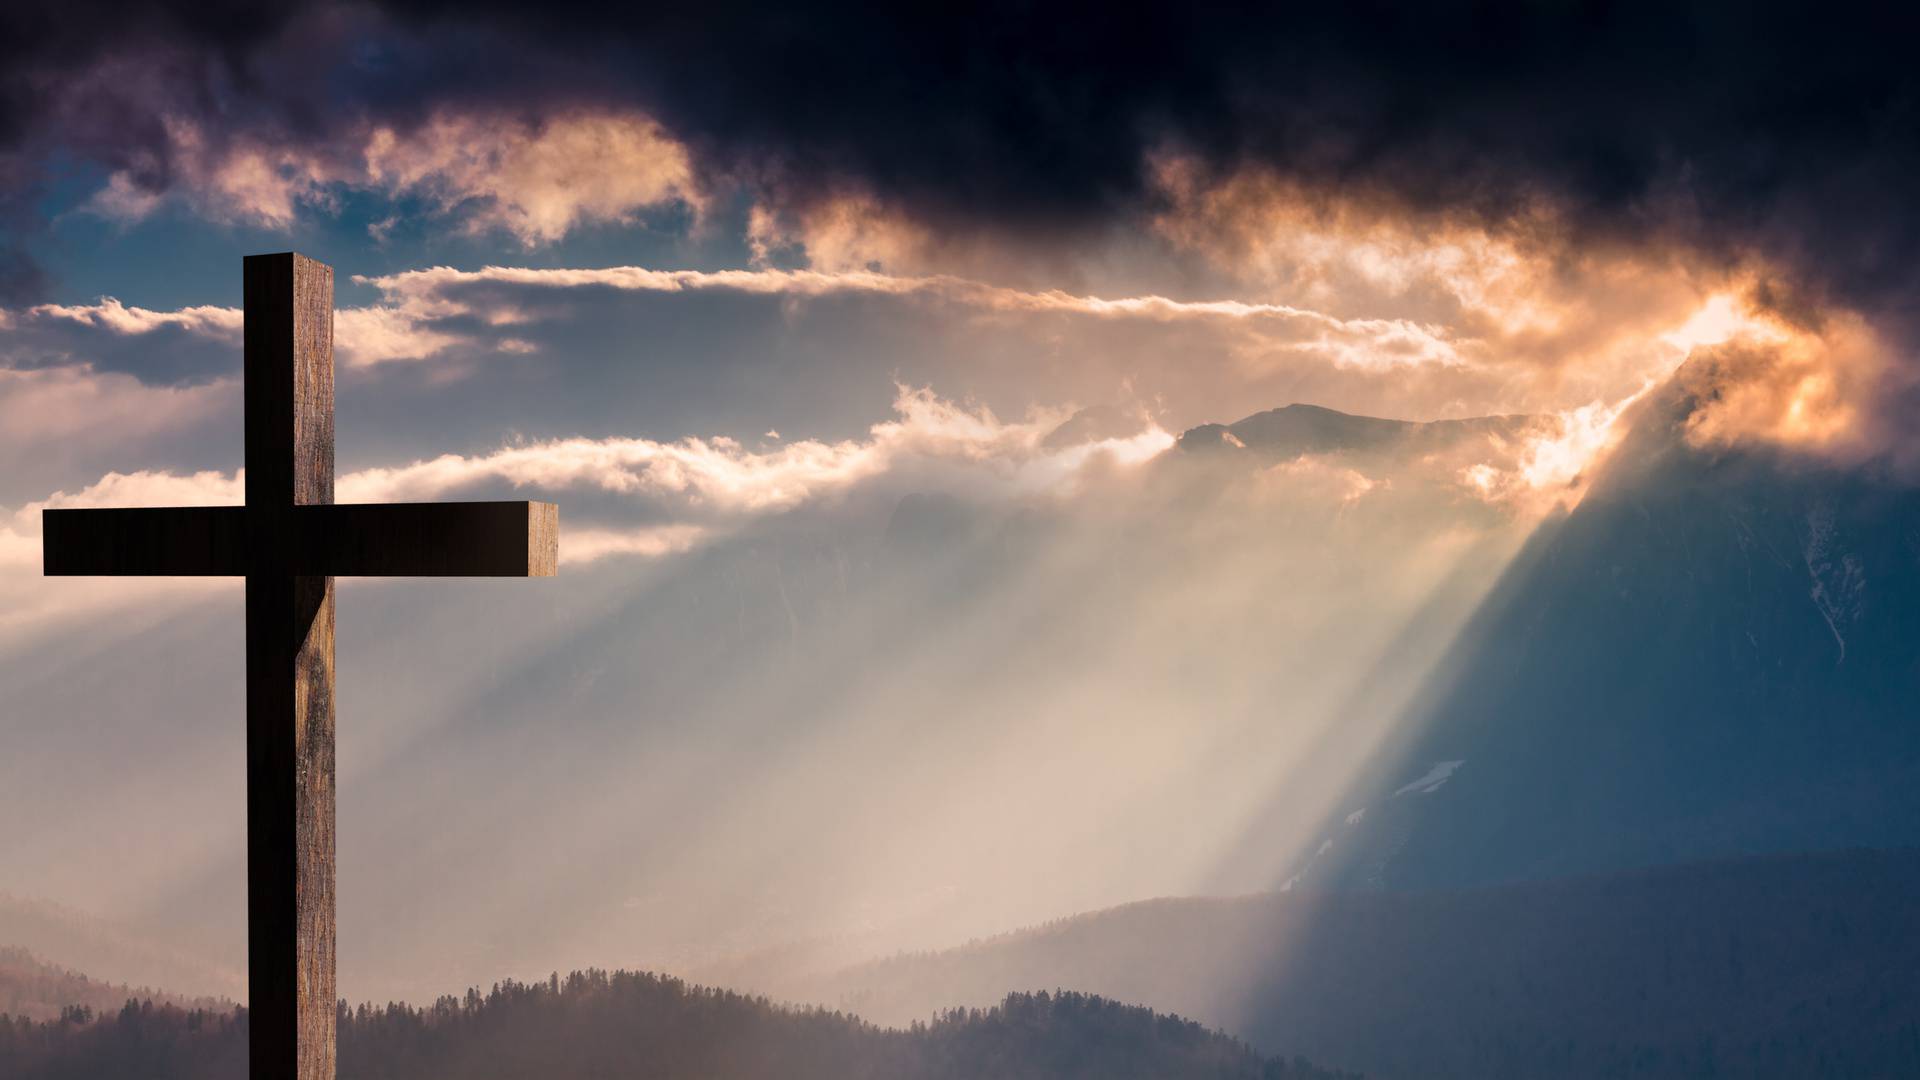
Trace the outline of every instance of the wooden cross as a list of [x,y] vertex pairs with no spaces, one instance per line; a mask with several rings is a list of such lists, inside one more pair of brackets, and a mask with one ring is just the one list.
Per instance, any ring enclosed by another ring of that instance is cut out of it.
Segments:
[[540,502],[334,505],[332,268],[296,253],[251,256],[244,260],[245,506],[43,510],[44,572],[49,575],[233,575],[246,580],[248,885],[251,1076],[256,1080],[332,1080],[335,1073],[335,872],[334,576],[553,576],[557,561],[557,508]]

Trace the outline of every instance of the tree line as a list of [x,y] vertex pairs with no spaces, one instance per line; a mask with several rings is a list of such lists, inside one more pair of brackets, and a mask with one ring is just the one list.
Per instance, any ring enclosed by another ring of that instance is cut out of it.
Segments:
[[[506,982],[426,1005],[340,1006],[338,1075],[344,1080],[412,1080],[456,1076],[472,1080],[571,1080],[614,1075],[639,1080],[700,1077],[706,1080],[982,1080],[1150,1080],[1339,1080],[1350,1076],[1301,1061],[1263,1057],[1245,1044],[1190,1021],[1082,993],[1014,993],[992,1008],[950,1010],[904,1028],[880,1028],[848,1013],[778,1006],[770,1001],[651,974],[589,970],[534,983]],[[130,1000],[119,1011],[100,1014],[80,1005],[49,1021],[0,1016],[0,1074],[14,1080],[97,1080],[133,1076],[161,1080],[244,1080],[247,1074],[247,1014]]]

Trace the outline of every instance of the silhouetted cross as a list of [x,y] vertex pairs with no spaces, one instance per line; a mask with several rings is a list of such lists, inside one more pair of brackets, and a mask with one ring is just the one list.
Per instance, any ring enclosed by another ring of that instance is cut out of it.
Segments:
[[557,508],[540,502],[334,505],[332,269],[297,253],[250,256],[244,262],[245,506],[44,510],[44,572],[49,575],[232,575],[246,578],[248,887],[251,1074],[254,1080],[332,1080],[335,1073],[335,761],[333,576],[553,576],[557,561]]

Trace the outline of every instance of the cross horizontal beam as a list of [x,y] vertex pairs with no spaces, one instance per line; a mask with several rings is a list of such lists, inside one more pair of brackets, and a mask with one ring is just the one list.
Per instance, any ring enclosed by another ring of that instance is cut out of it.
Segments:
[[[268,511],[239,506],[43,510],[44,574],[60,576],[235,576],[266,572],[314,576],[554,576],[557,571],[558,507],[542,501],[299,505]],[[255,535],[272,538],[272,542],[253,542]],[[287,514],[285,522],[267,519]]]

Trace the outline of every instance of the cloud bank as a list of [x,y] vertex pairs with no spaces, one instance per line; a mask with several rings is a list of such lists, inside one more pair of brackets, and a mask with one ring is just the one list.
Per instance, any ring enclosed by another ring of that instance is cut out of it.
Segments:
[[[10,182],[0,277],[30,287],[35,208],[66,161],[93,178],[82,209],[134,221],[177,203],[209,217],[283,229],[367,197],[384,205],[367,224],[374,241],[421,217],[539,250],[593,228],[662,220],[676,237],[733,229],[756,273],[825,272],[842,292],[911,280],[919,292],[977,290],[963,302],[998,311],[1104,313],[1091,298],[1118,297],[1139,318],[1246,317],[1249,331],[1218,345],[1238,365],[1288,365],[1302,352],[1347,366],[1471,366],[1484,377],[1474,389],[1413,377],[1407,414],[1460,415],[1499,395],[1531,409],[1613,405],[1678,367],[1659,339],[1711,299],[1737,293],[1752,310],[1811,332],[1834,320],[1863,323],[1882,358],[1821,376],[1848,399],[1834,410],[1888,453],[1910,417],[1920,219],[1909,179],[1920,167],[1911,13],[1618,5],[1579,11],[1512,5],[1141,13],[1121,23],[1017,6],[981,11],[821,11],[804,20],[741,8],[685,17],[563,4],[276,4],[210,20],[197,5],[164,3],[93,19],[35,1],[11,6],[0,29],[0,170]],[[449,317],[428,329],[405,305],[421,293],[472,284],[381,275],[391,303],[343,314],[344,358],[360,364],[447,354],[478,338]],[[488,347],[508,354],[541,348],[534,337],[493,333]],[[817,294],[818,283],[767,278],[784,295]],[[675,288],[761,288],[683,276]]]
[[[1155,12],[1120,21],[1082,19],[1057,9],[817,11],[804,21],[738,7],[687,18],[584,4],[277,4],[210,19],[199,5],[161,3],[94,19],[39,2],[9,6],[2,132],[15,175],[33,178],[56,147],[103,163],[128,200],[185,187],[225,192],[268,215],[287,204],[249,194],[267,176],[331,178],[382,129],[393,133],[376,174],[464,191],[558,192],[544,146],[587,164],[571,200],[614,213],[704,183],[740,184],[774,207],[808,212],[853,197],[939,233],[981,228],[1048,238],[1152,212],[1160,195],[1158,155],[1175,151],[1211,177],[1255,167],[1321,193],[1337,189],[1502,225],[1549,206],[1583,239],[1656,237],[1728,259],[1756,249],[1813,286],[1871,308],[1911,284],[1916,223],[1908,185],[1916,158],[1910,13],[1882,8],[1849,16],[1793,6],[1737,14],[1716,6],[1616,5],[1590,11],[1519,5]],[[537,240],[573,218],[535,197],[509,193],[499,222]],[[609,192],[604,177],[635,166],[632,191]],[[498,156],[484,181],[462,163]]]

